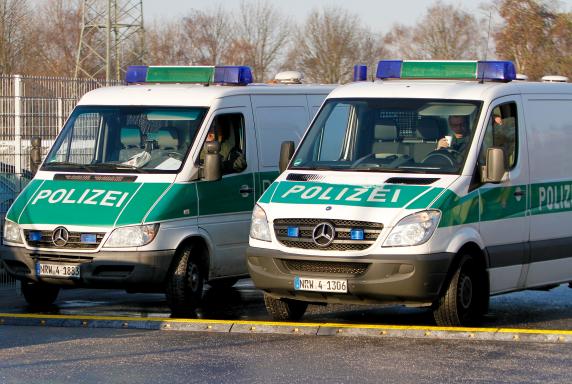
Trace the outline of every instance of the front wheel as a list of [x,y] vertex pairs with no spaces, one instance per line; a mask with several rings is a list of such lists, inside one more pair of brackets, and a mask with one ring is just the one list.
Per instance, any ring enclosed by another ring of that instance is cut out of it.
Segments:
[[21,290],[24,297],[27,303],[32,306],[49,306],[53,304],[57,297],[60,291],[60,287],[43,283],[28,282],[22,281],[21,284]]
[[472,256],[467,255],[462,258],[449,283],[445,292],[439,299],[433,312],[434,318],[438,326],[468,326],[477,324],[485,313],[488,307],[489,294],[483,274],[480,273]]
[[175,263],[168,277],[166,291],[166,296],[168,304],[174,314],[186,314],[194,312],[201,302],[205,277],[205,269],[200,257],[201,253],[198,246],[188,245],[181,249],[176,256]]
[[265,305],[268,312],[274,320],[281,321],[298,321],[304,314],[308,305],[306,302],[288,299],[276,299],[266,294],[264,294]]

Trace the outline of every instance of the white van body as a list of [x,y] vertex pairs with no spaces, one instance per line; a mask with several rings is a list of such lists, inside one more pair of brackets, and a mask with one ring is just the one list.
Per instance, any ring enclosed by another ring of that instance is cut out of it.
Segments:
[[[196,305],[204,281],[214,285],[229,285],[248,274],[245,258],[251,212],[255,201],[278,174],[277,165],[281,142],[287,140],[298,141],[317,110],[333,86],[305,85],[252,85],[243,86],[183,84],[140,84],[97,89],[84,95],[71,115],[41,168],[7,213],[7,223],[1,257],[11,274],[22,281],[27,299],[33,303],[44,304],[54,300],[56,295],[44,295],[63,285],[124,288],[130,291],[170,291],[169,301],[174,310]],[[246,168],[222,176],[219,181],[205,181],[201,174],[202,150],[209,130],[217,118],[226,119],[235,125],[228,130],[245,161]],[[76,165],[64,155],[78,159],[83,150],[88,161]],[[133,237],[142,237],[144,245],[128,246]],[[110,245],[110,237],[119,227],[124,232]],[[175,275],[183,276],[172,282]]]
[[[294,155],[288,169],[268,188],[255,207],[247,258],[250,271],[256,286],[264,291],[268,310],[277,319],[295,319],[304,313],[307,303],[385,303],[433,307],[438,325],[469,325],[487,310],[489,295],[554,285],[572,281],[572,169],[566,166],[572,161],[572,88],[571,84],[442,80],[378,80],[372,83],[355,83],[338,88],[330,94]],[[462,156],[436,150],[439,140],[448,135],[447,122],[450,115],[464,115],[472,131]],[[488,148],[501,147],[512,140],[503,150],[505,164],[500,182],[487,182],[485,170]],[[496,139],[494,117],[501,111],[511,139]],[[373,143],[373,149],[351,151],[363,142]],[[323,162],[319,157],[328,151],[335,154]]]

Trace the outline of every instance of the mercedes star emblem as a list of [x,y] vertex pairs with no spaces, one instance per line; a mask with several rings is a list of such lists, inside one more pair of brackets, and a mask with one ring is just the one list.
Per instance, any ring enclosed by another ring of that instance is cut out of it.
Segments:
[[335,235],[335,228],[331,223],[327,222],[322,222],[315,227],[312,234],[312,238],[315,244],[321,247],[326,247],[330,245],[334,241]]
[[63,227],[58,227],[53,231],[52,236],[52,241],[54,245],[58,247],[62,247],[66,245],[68,243],[69,239],[69,233],[67,229]]

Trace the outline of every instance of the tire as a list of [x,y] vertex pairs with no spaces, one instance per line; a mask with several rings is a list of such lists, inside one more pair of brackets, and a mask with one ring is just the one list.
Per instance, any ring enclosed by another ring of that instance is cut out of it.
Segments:
[[489,296],[488,285],[486,281],[484,272],[478,269],[472,255],[463,256],[448,285],[446,290],[436,304],[433,314],[435,321],[438,326],[469,326],[478,324],[488,309]]
[[32,306],[41,307],[46,307],[52,305],[55,301],[60,291],[60,287],[58,286],[41,283],[29,282],[21,281],[21,291],[27,303]]
[[175,263],[172,268],[167,279],[166,292],[167,302],[173,314],[192,314],[200,304],[202,297],[205,278],[205,269],[200,257],[201,255],[200,249],[195,245],[188,245],[181,249],[176,256]]
[[228,289],[235,285],[238,281],[240,279],[236,278],[223,278],[225,279],[220,279],[209,281],[208,284],[214,289]]
[[300,301],[287,299],[276,299],[266,294],[264,294],[265,305],[268,312],[274,320],[281,321],[296,321],[302,318],[307,308],[308,303]]

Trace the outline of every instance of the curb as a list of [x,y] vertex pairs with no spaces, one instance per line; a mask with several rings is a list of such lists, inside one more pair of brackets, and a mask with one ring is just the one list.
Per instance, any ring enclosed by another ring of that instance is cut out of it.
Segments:
[[373,325],[363,324],[311,323],[300,323],[252,321],[218,320],[166,318],[140,318],[132,317],[61,315],[41,315],[0,313],[0,325],[62,327],[89,328],[132,329],[226,333],[257,334],[282,334],[316,336],[398,338],[413,338],[435,340],[469,340],[556,343],[572,343],[572,330],[552,330],[497,328],[473,328],[451,327]]

